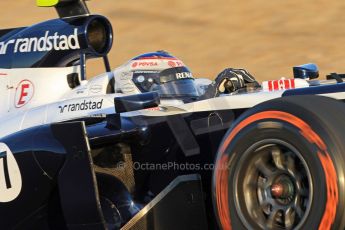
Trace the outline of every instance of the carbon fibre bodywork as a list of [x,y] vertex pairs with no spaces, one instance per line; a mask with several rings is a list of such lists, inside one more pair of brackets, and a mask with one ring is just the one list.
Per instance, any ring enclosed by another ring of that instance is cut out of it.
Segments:
[[[12,151],[18,163],[22,175],[23,185],[19,196],[12,202],[0,205],[0,215],[10,214],[10,218],[2,219],[1,223],[5,229],[20,228],[26,226],[51,228],[48,223],[65,223],[70,230],[82,225],[84,229],[101,229],[106,227],[100,205],[98,189],[104,189],[107,185],[97,184],[95,175],[100,172],[99,168],[117,168],[119,163],[123,162],[121,151],[113,146],[129,146],[133,163],[143,165],[173,164],[176,166],[167,170],[138,168],[133,171],[134,186],[132,188],[132,195],[139,204],[146,205],[148,193],[154,198],[161,192],[176,178],[183,175],[199,174],[203,185],[202,190],[210,192],[211,187],[209,182],[212,175],[212,169],[200,170],[206,165],[212,165],[215,154],[216,147],[235,116],[231,111],[224,111],[215,116],[208,112],[181,116],[152,118],[136,117],[131,118],[114,115],[86,120],[59,123],[32,128],[9,136],[0,140],[1,143],[5,143]],[[180,164],[198,164],[200,168],[175,168]],[[210,196],[205,196],[207,207],[211,208]],[[181,137],[181,126],[190,132]],[[214,219],[210,217],[209,225],[215,225]],[[203,199],[198,201],[199,205],[205,206]],[[210,121],[213,125],[209,127],[206,123]],[[207,215],[201,211],[201,215]]]

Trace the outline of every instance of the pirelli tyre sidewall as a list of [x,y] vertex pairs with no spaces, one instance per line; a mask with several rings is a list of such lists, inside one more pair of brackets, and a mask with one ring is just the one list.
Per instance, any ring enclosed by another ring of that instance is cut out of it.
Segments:
[[[265,217],[269,218],[271,212],[275,207],[270,206],[262,210],[254,210],[262,205],[260,196],[266,197],[276,193],[265,194],[260,186],[250,189],[256,177],[249,176],[261,158],[265,157],[267,147],[269,152],[277,146],[281,148],[285,159],[289,159],[292,151],[294,161],[298,168],[295,173],[290,174],[289,170],[282,176],[292,179],[286,187],[292,187],[290,197],[287,203],[294,199],[303,200],[302,215],[295,220],[297,212],[292,220],[297,221],[288,228],[284,228],[284,221],[281,229],[344,229],[344,190],[345,144],[343,139],[345,135],[345,105],[333,99],[317,96],[294,96],[286,98],[275,99],[261,104],[244,113],[230,129],[225,136],[218,152],[213,180],[213,187],[214,205],[219,224],[222,229],[272,229],[264,225]],[[293,194],[299,194],[302,189],[305,194],[300,198]],[[285,215],[283,219],[276,218],[278,224],[287,217]],[[265,158],[269,165],[275,165],[269,159]],[[279,205],[283,198],[279,197]],[[263,218],[255,218],[262,214]],[[294,180],[294,174],[299,179]],[[266,184],[269,179],[264,178]],[[281,163],[285,165],[290,163]],[[252,191],[254,195],[250,195]],[[257,206],[255,202],[259,202]]]

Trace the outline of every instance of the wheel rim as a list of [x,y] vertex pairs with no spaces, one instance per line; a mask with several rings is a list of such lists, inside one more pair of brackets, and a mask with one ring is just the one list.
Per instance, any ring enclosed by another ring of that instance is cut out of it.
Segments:
[[305,221],[310,209],[313,193],[312,189],[313,187],[309,168],[299,151],[291,145],[284,141],[273,139],[267,139],[259,142],[253,145],[242,154],[240,161],[235,170],[235,176],[236,180],[234,186],[236,193],[235,198],[237,211],[242,221],[247,229],[256,229],[258,226],[263,229],[298,229]]

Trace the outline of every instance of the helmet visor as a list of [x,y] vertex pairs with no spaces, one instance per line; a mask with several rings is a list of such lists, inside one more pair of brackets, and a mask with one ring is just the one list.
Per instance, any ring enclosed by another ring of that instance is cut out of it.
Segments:
[[195,85],[193,76],[189,69],[185,67],[178,67],[174,68],[171,68],[164,70],[160,72],[160,83],[158,91],[162,97],[195,97],[199,96],[196,88]]
[[171,98],[172,97],[198,97],[199,94],[196,88],[192,74],[186,67],[177,67],[164,70],[160,72],[150,71],[138,71],[133,74],[133,80],[134,82],[141,92],[157,91],[161,97]]
[[199,95],[194,83],[194,79],[183,79],[179,80],[171,81],[165,83],[161,83],[157,88],[158,93],[163,97],[195,97],[199,96]]

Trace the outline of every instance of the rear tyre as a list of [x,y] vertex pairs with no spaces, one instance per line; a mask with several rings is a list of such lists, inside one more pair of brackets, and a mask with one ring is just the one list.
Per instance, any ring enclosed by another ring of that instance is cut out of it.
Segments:
[[345,105],[333,99],[316,96],[295,96],[277,99],[260,104],[242,115],[227,133],[220,147],[217,157],[213,183],[214,204],[220,226],[224,229],[339,229],[344,229],[344,207],[345,201],[344,190],[345,146],[343,138],[345,134]]

